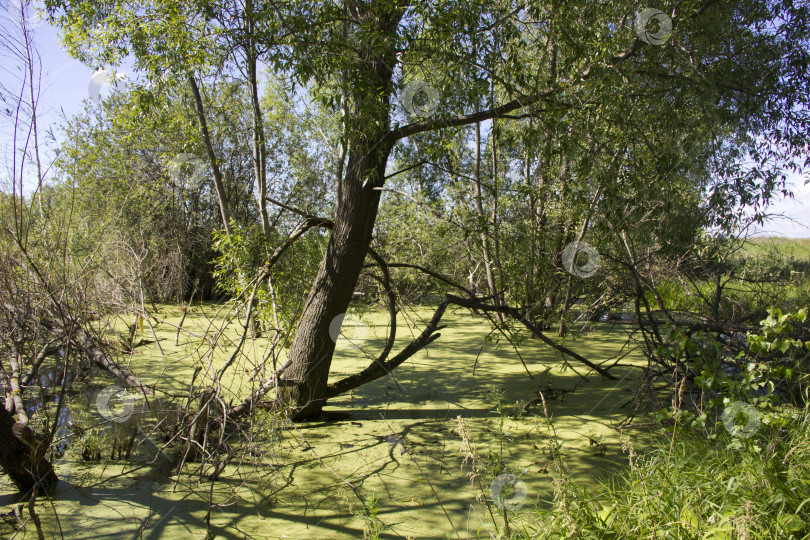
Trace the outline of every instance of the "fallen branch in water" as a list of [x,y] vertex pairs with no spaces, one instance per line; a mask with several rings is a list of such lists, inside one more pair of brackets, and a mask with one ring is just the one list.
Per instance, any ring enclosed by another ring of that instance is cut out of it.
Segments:
[[584,364],[604,377],[610,379],[616,379],[616,377],[609,374],[607,370],[583,357],[579,354],[547,337],[537,325],[528,320],[522,312],[516,308],[511,307],[507,305],[497,305],[485,304],[481,302],[476,298],[464,298],[457,296],[448,294],[445,298],[450,302],[460,306],[483,311],[492,311],[508,315],[512,318],[520,322],[536,337],[554,349]]

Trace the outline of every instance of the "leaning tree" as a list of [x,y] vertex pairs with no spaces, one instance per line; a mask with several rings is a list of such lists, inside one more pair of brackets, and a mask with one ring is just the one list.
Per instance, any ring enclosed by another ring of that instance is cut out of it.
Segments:
[[[787,157],[805,147],[808,27],[804,3],[749,0],[726,3],[712,0],[663,2],[655,12],[631,2],[568,2],[349,0],[341,2],[233,0],[178,2],[155,0],[141,2],[48,0],[50,14],[60,24],[71,52],[92,66],[112,65],[129,55],[157,89],[162,84],[184,85],[195,102],[199,133],[211,171],[225,230],[231,227],[218,156],[208,128],[203,86],[207,77],[231,70],[241,73],[253,96],[253,158],[263,231],[268,232],[267,201],[300,216],[302,221],[279,246],[267,250],[266,262],[243,295],[251,309],[256,291],[291,244],[312,228],[330,229],[328,245],[306,301],[288,352],[289,361],[245,400],[229,409],[232,418],[248,412],[269,389],[282,386],[299,420],[317,417],[327,399],[384,375],[438,337],[441,318],[449,302],[520,320],[533,335],[607,377],[607,371],[547,338],[522,310],[497,299],[481,298],[428,268],[421,269],[462,294],[446,295],[424,332],[394,355],[395,317],[383,352],[364,371],[339,381],[328,383],[335,343],[329,333],[332,322],[346,311],[367,259],[380,268],[383,286],[390,292],[390,268],[401,263],[389,261],[371,248],[383,188],[394,171],[389,170],[392,152],[403,140],[428,133],[441,133],[490,121],[514,122],[529,118],[553,131],[568,110],[588,108],[590,118],[602,118],[654,149],[660,140],[682,141],[696,125],[712,126],[692,148],[714,141],[723,152],[733,143],[739,163],[755,157],[759,166],[748,169],[725,167],[728,200],[771,192],[785,180],[776,172]],[[266,128],[259,96],[258,64],[323,97],[324,105],[341,118],[335,143],[334,216],[319,216],[266,197]],[[658,125],[621,122],[621,108],[632,109],[634,91],[659,94],[668,132],[660,135]],[[625,189],[607,184],[605,198]],[[413,95],[420,87],[434,106]],[[149,106],[148,91],[142,92],[142,105]],[[230,362],[216,373],[217,383]]]

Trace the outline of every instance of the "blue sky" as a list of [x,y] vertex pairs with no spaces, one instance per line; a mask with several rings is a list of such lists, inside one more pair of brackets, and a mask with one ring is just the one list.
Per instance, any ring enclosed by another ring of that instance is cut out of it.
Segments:
[[[62,49],[57,31],[45,21],[36,29],[35,40],[42,59],[43,82],[39,114],[40,133],[44,133],[51,125],[55,129],[63,113],[69,116],[81,110],[89,94],[89,85],[94,72],[77,61],[70,58]],[[773,214],[781,214],[785,217],[775,219],[756,233],[762,235],[797,237],[810,237],[810,185],[805,185],[802,177],[794,176],[791,180],[791,188],[795,194],[795,200],[780,200],[771,210]],[[10,127],[5,116],[0,124],[0,154],[4,159],[9,156],[12,144]],[[0,0],[0,16],[7,17],[6,8],[10,0]],[[0,70],[0,82],[5,82],[9,79],[8,66]],[[6,171],[4,166],[0,170],[0,177],[5,185]],[[121,72],[132,75],[125,68],[120,68]],[[6,59],[0,59],[5,65]]]

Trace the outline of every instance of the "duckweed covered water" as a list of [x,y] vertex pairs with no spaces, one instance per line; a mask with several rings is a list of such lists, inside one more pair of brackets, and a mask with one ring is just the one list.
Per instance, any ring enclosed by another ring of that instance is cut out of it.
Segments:
[[[627,367],[616,368],[617,382],[591,376],[585,382],[561,361],[560,355],[531,338],[518,346],[532,379],[509,343],[486,340],[491,330],[484,319],[459,311],[445,315],[446,328],[438,340],[386,377],[328,402],[324,419],[282,430],[280,439],[264,427],[254,430],[255,442],[227,465],[216,483],[188,474],[173,477],[171,464],[162,459],[149,464],[162,442],[155,437],[140,441],[129,460],[110,460],[105,447],[101,461],[83,461],[77,444],[55,463],[60,479],[52,501],[37,505],[46,537],[85,538],[205,538],[207,526],[215,538],[359,538],[369,523],[376,523],[382,538],[488,538],[494,528],[479,487],[489,496],[489,482],[497,472],[513,474],[525,482],[527,497],[521,509],[509,513],[512,528],[531,518],[533,506],[550,504],[554,497],[555,447],[575,480],[588,485],[627,461],[621,439],[643,448],[645,433],[640,430],[616,430],[641,370]],[[164,354],[153,344],[138,348],[131,357],[122,359],[146,384],[155,385],[160,395],[186,392],[198,365],[196,387],[205,386],[233,349],[238,323],[231,326],[220,339],[221,349],[213,355],[198,337],[184,333],[175,348],[175,328],[181,316],[178,308],[163,306],[158,316],[167,322],[154,326]],[[331,377],[334,381],[366,367],[387,331],[383,313],[349,319],[339,340]],[[224,394],[237,401],[257,382],[268,339],[259,338],[246,343],[245,357],[223,377]],[[625,339],[625,332],[605,325],[590,333],[568,339],[567,344],[591,360],[602,361],[618,353]],[[200,335],[222,324],[223,312],[216,306],[194,306],[183,327]],[[458,430],[458,416],[467,422],[482,470],[481,483],[470,477]],[[421,331],[430,310],[400,313],[396,351]],[[511,415],[542,391],[556,432],[556,446],[539,404],[519,419]],[[7,507],[18,498],[6,478],[0,481],[0,506]],[[630,354],[622,364],[642,366],[640,356]],[[35,534],[30,524],[17,538]],[[147,327],[142,338],[153,339]],[[495,411],[499,399],[503,415]],[[185,471],[199,467],[191,462]]]

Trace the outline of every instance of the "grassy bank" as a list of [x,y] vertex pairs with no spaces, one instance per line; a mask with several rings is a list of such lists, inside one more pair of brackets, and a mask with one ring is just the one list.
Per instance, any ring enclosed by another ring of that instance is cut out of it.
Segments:
[[810,410],[784,409],[782,426],[763,425],[749,438],[734,437],[722,429],[711,435],[684,430],[662,435],[648,451],[638,453],[630,450],[628,467],[597,489],[584,489],[568,476],[555,493],[553,511],[540,510],[538,519],[525,527],[522,532],[528,538],[699,538],[706,539],[810,538]]

